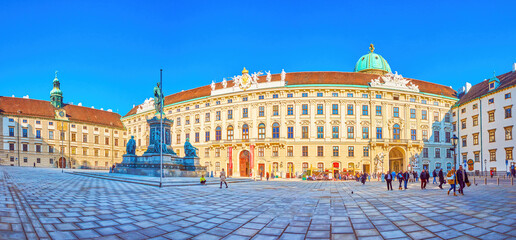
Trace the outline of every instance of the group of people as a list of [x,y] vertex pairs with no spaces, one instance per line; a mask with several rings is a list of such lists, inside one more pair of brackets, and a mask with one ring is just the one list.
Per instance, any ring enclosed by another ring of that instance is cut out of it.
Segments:
[[[444,174],[443,170],[441,168],[438,172],[435,169],[432,174],[433,180],[432,184],[437,184],[437,178],[439,181],[439,188],[443,189],[442,185],[447,182],[451,186],[448,192],[448,196],[453,189],[454,196],[457,196],[455,192],[457,183],[459,184],[459,188],[458,192],[463,195],[465,186],[470,186],[467,172],[460,166],[458,171],[456,171],[454,166],[446,175],[446,181],[445,181]],[[429,182],[430,176],[430,172],[424,169],[418,177],[417,172],[401,171],[397,173],[394,171],[389,171],[385,174],[381,173],[382,181],[385,180],[387,184],[387,190],[393,190],[392,181],[399,180],[399,190],[408,189],[407,185],[411,178],[417,181],[419,177],[421,181],[421,189],[426,189],[426,187]]]
[[[227,189],[228,187],[228,185],[226,181],[226,174],[223,168],[222,171],[220,173],[220,188],[222,188],[222,184],[224,183]],[[203,174],[200,179],[200,184],[202,185],[206,185],[206,179]]]

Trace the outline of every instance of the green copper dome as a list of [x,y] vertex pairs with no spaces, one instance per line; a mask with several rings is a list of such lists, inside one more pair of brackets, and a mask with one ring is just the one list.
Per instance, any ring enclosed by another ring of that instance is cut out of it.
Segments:
[[378,74],[384,74],[388,72],[391,72],[391,68],[387,62],[381,55],[374,53],[374,47],[372,43],[370,46],[370,53],[367,54],[362,56],[357,62],[355,68],[354,72],[360,72]]
[[56,75],[53,81],[53,88],[50,92],[50,95],[51,103],[54,107],[58,108],[62,108],[63,106],[63,93],[60,88],[60,83],[57,77],[57,72],[56,70]]

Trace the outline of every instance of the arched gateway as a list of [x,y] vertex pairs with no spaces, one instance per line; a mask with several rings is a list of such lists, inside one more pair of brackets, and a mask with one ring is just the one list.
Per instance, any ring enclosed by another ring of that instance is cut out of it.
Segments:
[[248,150],[244,150],[240,152],[239,157],[239,162],[240,176],[243,177],[249,177],[250,175],[250,153]]
[[392,148],[389,153],[389,169],[392,171],[398,172],[401,170],[403,170],[403,166],[404,154],[402,149],[395,147],[397,148]]
[[61,168],[66,168],[66,159],[63,157],[61,157],[58,162],[58,167]]

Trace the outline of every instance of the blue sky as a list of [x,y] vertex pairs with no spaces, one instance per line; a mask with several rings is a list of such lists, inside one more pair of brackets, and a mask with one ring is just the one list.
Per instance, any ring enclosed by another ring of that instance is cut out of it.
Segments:
[[159,69],[163,67],[164,91],[166,95],[211,83],[240,73],[244,66],[251,71],[269,70],[273,73],[305,71],[352,71],[359,57],[367,53],[369,44],[374,42],[377,52],[388,61],[393,71],[397,71],[404,76],[453,86],[456,90],[466,81],[477,83],[492,76],[494,70],[498,75],[510,71],[512,63],[516,62],[516,1],[477,2],[431,1],[211,1],[11,1],[1,0],[0,8],[0,95],[21,97],[28,94],[31,98],[48,100],[55,69],[58,70],[65,101],[117,111],[123,116],[135,105],[152,95],[152,89],[159,78]]

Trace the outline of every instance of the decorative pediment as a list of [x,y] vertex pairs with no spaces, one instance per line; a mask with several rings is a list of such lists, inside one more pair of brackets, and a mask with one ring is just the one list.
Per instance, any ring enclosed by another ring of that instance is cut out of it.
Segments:
[[310,121],[308,120],[303,120],[299,123],[301,123],[301,125],[309,125],[310,123]]
[[394,118],[396,119],[390,119],[388,122],[389,129],[392,129],[395,124],[398,124],[402,129],[404,126],[404,121],[398,118]]
[[354,125],[357,123],[353,120],[349,120],[344,123],[347,125]]
[[385,88],[389,89],[404,90],[408,91],[419,92],[419,87],[413,83],[409,80],[402,77],[402,75],[395,72],[394,74],[390,73],[387,73],[371,81],[370,84],[371,87]]
[[295,121],[293,120],[288,120],[287,122],[286,120],[286,125],[290,126],[295,125]]
[[340,120],[334,120],[330,121],[330,124],[333,125],[340,125],[341,121],[340,123]]
[[211,127],[210,126],[206,126],[205,128],[204,126],[204,131],[210,131],[211,129]]
[[198,132],[202,129],[200,127],[196,127],[195,126],[194,131]]
[[364,126],[369,126],[370,125],[369,121],[362,121],[360,124]]
[[447,125],[444,129],[445,131],[450,132],[451,132],[452,128],[448,126]]
[[437,131],[441,129],[442,128],[438,125],[435,125],[431,128],[436,131]]
[[325,121],[323,120],[319,120],[315,121],[315,124],[318,125],[324,125],[325,123]]
[[428,129],[429,128],[428,125],[421,125],[421,127],[419,128],[424,129]]

